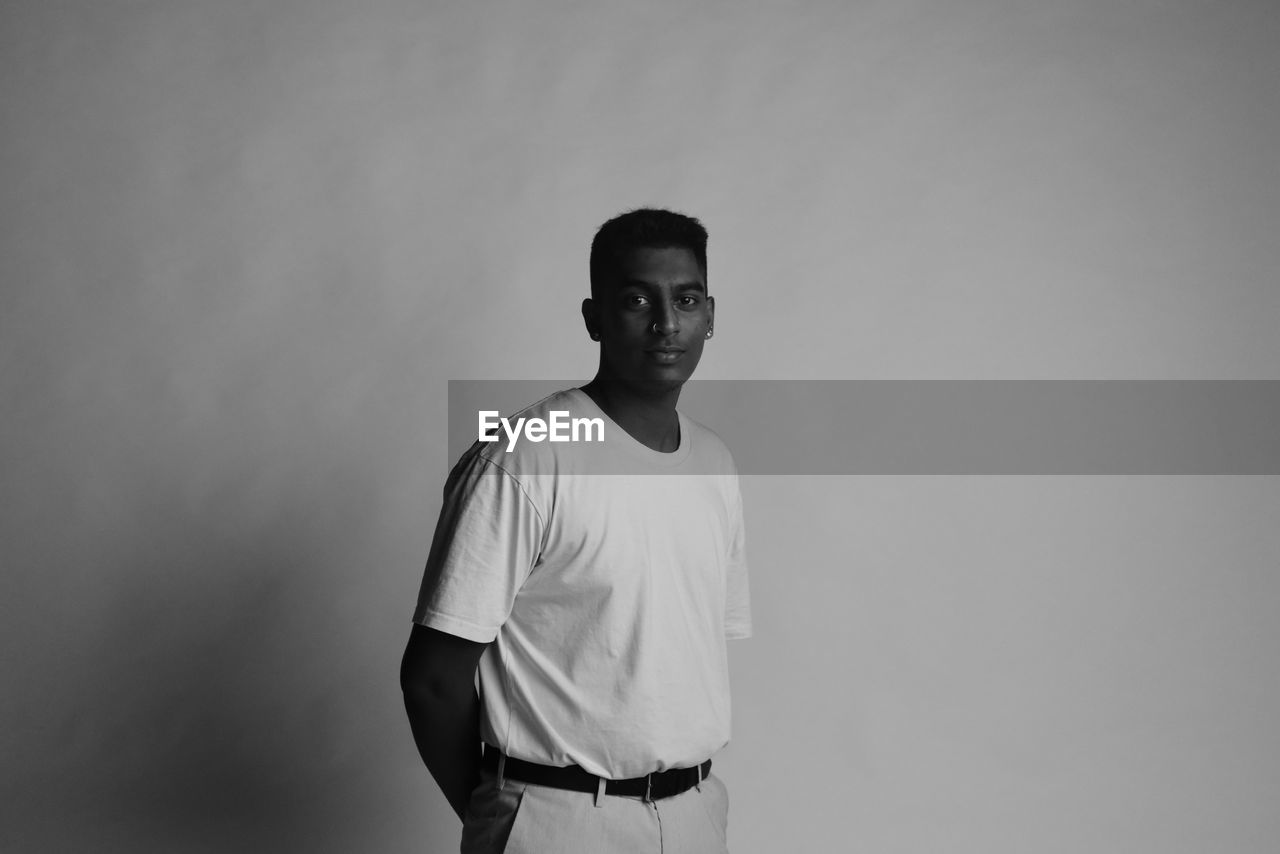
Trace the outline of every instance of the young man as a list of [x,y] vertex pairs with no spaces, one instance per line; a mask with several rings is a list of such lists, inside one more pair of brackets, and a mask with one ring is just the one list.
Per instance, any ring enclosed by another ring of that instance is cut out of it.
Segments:
[[670,211],[643,209],[621,215],[601,226],[591,246],[591,297],[581,304],[589,338],[599,342],[599,369],[590,384],[553,395],[513,417],[548,419],[554,412],[600,421],[602,442],[476,442],[451,472],[400,674],[406,705],[418,751],[462,822],[462,851],[526,854],[669,854],[726,852],[727,795],[709,760],[729,738],[729,695],[726,638],[749,636],[751,628],[740,493],[731,455],[715,434],[677,412],[678,397],[713,334],[714,300],[707,295],[706,232],[697,220]]

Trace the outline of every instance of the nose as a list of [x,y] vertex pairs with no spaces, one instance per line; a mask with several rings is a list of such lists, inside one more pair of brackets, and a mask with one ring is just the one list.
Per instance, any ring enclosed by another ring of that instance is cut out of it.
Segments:
[[659,308],[652,326],[652,330],[655,334],[662,335],[671,335],[678,331],[679,327],[677,314],[673,307],[667,306],[663,308]]

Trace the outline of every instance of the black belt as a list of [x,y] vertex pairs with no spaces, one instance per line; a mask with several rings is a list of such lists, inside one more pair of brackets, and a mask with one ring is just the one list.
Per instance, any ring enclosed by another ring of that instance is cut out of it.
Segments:
[[[712,760],[708,759],[699,766],[666,770],[639,777],[605,781],[605,794],[638,797],[648,800],[657,800],[678,795],[697,785],[709,775]],[[596,794],[601,779],[577,765],[561,767],[541,765],[510,757],[505,759],[504,776],[527,783]],[[496,773],[502,753],[485,743],[483,761],[484,768]]]

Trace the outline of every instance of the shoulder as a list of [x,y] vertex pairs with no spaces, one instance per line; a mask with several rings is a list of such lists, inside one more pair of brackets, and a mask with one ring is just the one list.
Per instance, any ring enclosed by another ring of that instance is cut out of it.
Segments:
[[700,422],[681,413],[682,424],[689,432],[689,439],[692,445],[693,453],[697,458],[697,466],[708,473],[737,475],[737,467],[731,451],[718,433]]
[[563,443],[546,441],[549,431],[562,432],[570,427],[572,419],[583,414],[581,403],[572,390],[557,392],[510,414],[489,415],[488,422],[492,427],[480,435],[456,463],[454,474],[464,471],[474,473],[501,474],[522,482],[533,476],[553,473],[564,464],[557,461],[557,454],[562,453]]
[[512,420],[523,417],[527,420],[535,418],[548,422],[552,417],[561,415],[580,416],[585,413],[584,402],[589,403],[589,399],[577,389],[566,389],[554,393],[528,406],[511,416]]

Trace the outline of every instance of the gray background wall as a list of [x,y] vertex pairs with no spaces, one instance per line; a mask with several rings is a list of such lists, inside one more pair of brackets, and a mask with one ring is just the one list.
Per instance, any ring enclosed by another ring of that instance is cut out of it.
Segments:
[[[587,377],[595,359],[577,318],[592,228],[621,209],[651,202],[689,210],[709,223],[718,333],[699,376],[719,378],[1276,378],[1280,200],[1280,6],[1264,0],[1100,0],[711,3],[110,2],[7,2],[0,13],[0,265],[0,456],[3,545],[0,842],[5,851],[451,851],[458,829],[412,750],[395,678],[446,469],[444,394],[448,378]],[[733,792],[731,839],[735,852],[1266,852],[1280,835],[1280,676],[1276,671],[1280,489],[1275,478],[748,477],[746,484],[758,637],[734,646],[736,736],[718,763]]]

